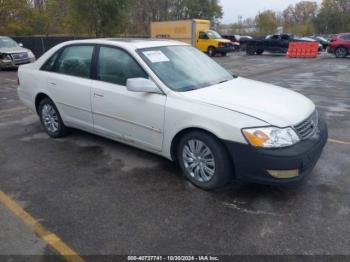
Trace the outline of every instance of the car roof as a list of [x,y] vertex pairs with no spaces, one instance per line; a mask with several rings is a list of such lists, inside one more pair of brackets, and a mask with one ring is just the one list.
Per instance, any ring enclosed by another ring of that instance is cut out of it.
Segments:
[[102,39],[92,39],[76,40],[65,42],[65,44],[76,44],[80,43],[85,44],[83,43],[98,44],[113,45],[126,48],[137,49],[148,48],[165,46],[184,45],[189,45],[183,42],[165,39],[154,39],[132,38],[104,38]]

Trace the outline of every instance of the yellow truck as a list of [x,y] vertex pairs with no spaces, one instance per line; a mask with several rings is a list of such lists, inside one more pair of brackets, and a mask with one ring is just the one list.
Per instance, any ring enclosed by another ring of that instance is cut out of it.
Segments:
[[166,21],[162,22],[151,22],[150,28],[151,38],[171,39],[180,41],[188,43],[202,51],[208,53],[209,56],[214,56],[218,53],[225,55],[230,52],[234,52],[234,48],[230,40],[224,39],[216,31],[210,30],[210,20],[191,19],[193,20]]

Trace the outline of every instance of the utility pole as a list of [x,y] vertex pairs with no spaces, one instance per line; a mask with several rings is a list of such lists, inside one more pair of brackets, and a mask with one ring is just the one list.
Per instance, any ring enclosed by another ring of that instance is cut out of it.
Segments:
[[240,35],[242,31],[242,25],[243,27],[242,22],[242,18],[243,18],[240,14],[238,17],[238,34]]

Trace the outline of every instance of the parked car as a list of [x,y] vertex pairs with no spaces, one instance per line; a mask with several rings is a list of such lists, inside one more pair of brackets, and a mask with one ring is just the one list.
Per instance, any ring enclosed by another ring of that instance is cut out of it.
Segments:
[[238,41],[235,35],[222,35],[221,34],[222,38],[230,40],[233,47],[234,51],[239,51],[240,49],[240,44],[239,39]]
[[236,39],[239,41],[240,45],[240,50],[246,50],[247,45],[248,41],[252,40],[254,38],[250,36],[247,36],[235,35]]
[[313,39],[319,42],[322,46],[323,50],[327,50],[328,46],[330,42],[331,41],[329,41],[325,38],[321,36],[310,36],[309,38]]
[[246,36],[236,35],[236,36],[238,40],[239,41],[241,41],[250,40],[254,38],[250,36]]
[[29,49],[23,48],[22,44],[19,44],[12,39],[8,37],[6,37],[0,36],[0,69],[9,68],[14,68],[19,66],[20,65],[34,62],[35,60],[35,56]]
[[329,53],[334,53],[337,58],[344,58],[350,54],[350,33],[343,33],[333,36],[333,37],[330,42],[330,44],[328,50]]
[[[300,38],[293,36],[295,35],[287,34],[277,34],[275,35],[270,35],[263,39],[257,39],[251,40],[247,42],[247,47],[246,51],[248,55],[252,55],[256,54],[261,55],[265,51],[271,52],[274,53],[287,53],[290,41],[291,42],[314,42],[315,40],[307,38]],[[323,46],[319,45],[319,50],[321,50]]]
[[193,184],[204,189],[213,189],[223,186],[235,178],[250,181],[272,184],[287,184],[302,180],[312,170],[319,158],[327,140],[327,125],[320,117],[313,102],[304,96],[293,91],[267,84],[234,76],[203,53],[188,44],[176,41],[124,39],[101,39],[65,42],[51,49],[34,63],[20,67],[18,74],[18,95],[25,104],[39,115],[41,123],[48,135],[56,139],[67,134],[68,127],[78,128],[155,153],[174,161],[178,162],[184,174]]
[[318,41],[312,38],[308,37],[296,37],[295,36],[294,41],[309,42],[318,42],[318,51],[321,52],[323,51],[323,47],[321,43]]

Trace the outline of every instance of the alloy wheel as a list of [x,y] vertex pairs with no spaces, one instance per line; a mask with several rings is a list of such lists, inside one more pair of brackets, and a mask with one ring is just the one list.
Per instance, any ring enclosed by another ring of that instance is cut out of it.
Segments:
[[200,182],[208,182],[214,177],[215,173],[215,159],[213,154],[209,147],[203,142],[196,139],[192,139],[187,142],[183,148],[182,156],[183,158],[183,163],[186,169],[190,175],[192,177],[196,180]]
[[347,50],[346,49],[341,47],[342,48],[338,48],[336,51],[336,56],[339,57],[345,57],[347,54]]
[[42,111],[41,111],[43,123],[45,127],[49,132],[54,133],[58,131],[59,127],[59,122],[58,115],[56,111],[53,106],[49,104],[45,104],[42,108]]

